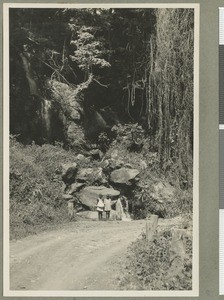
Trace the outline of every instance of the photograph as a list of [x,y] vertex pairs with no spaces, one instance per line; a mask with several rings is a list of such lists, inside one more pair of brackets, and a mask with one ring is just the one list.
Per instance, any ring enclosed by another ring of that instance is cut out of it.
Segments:
[[4,86],[4,260],[4,296],[197,296],[199,287],[199,210],[199,29],[199,4],[42,4],[6,3],[3,8]]

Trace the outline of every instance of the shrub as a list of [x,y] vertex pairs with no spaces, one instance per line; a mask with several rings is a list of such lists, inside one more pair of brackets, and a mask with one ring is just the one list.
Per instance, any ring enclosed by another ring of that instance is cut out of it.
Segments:
[[74,161],[74,154],[75,153],[63,150],[60,146],[45,145],[41,146],[36,145],[24,146],[16,141],[15,138],[11,138],[10,141],[10,235],[15,238],[26,235],[26,232],[20,232],[19,227],[23,231],[27,227],[55,223],[60,223],[68,220],[67,216],[66,203],[62,198],[62,182],[59,174],[60,170],[60,164]]
[[184,267],[177,275],[173,276],[169,273],[170,265],[170,252],[171,230],[166,230],[160,234],[148,245],[146,241],[145,234],[130,246],[125,267],[126,272],[120,282],[121,289],[159,290],[188,290],[192,289],[192,242],[190,238],[186,236],[186,256],[184,259]]

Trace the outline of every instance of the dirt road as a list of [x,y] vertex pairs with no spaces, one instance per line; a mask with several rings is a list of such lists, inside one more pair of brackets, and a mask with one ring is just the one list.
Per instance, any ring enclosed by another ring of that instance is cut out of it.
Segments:
[[117,285],[117,278],[121,271],[122,261],[125,255],[127,247],[139,236],[144,229],[145,221],[118,222],[116,221],[106,222],[92,221],[84,221],[71,223],[63,229],[49,232],[45,232],[36,236],[31,236],[21,240],[10,242],[10,289],[15,290],[113,290],[120,289]]

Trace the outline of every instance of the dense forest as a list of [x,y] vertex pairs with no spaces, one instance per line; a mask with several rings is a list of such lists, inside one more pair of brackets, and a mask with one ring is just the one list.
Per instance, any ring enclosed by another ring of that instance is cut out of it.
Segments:
[[[165,221],[149,248],[144,236],[132,245],[129,262],[124,268],[129,271],[121,281],[122,288],[133,289],[133,281],[136,289],[192,289],[192,253],[193,177],[193,143],[194,45],[194,9],[98,8],[81,9],[10,8],[9,35],[10,50],[10,239],[16,239],[48,229],[55,225],[92,219],[96,216],[96,202],[100,192],[105,197],[109,194],[113,201],[117,201],[118,194],[126,200],[126,212],[130,220],[147,219],[152,213]],[[179,267],[172,266],[172,258],[169,249],[172,237],[171,227],[187,231],[185,238],[186,254]],[[111,212],[111,220],[116,219],[115,204]],[[174,274],[174,280],[168,274]]]
[[191,167],[193,143],[193,11],[189,9],[63,9],[10,9],[10,130],[12,134],[19,134],[19,140],[26,144],[34,141],[38,144],[60,142],[66,147],[79,147],[82,141],[85,148],[88,141],[102,144],[102,139],[112,139],[111,129],[113,125],[120,123],[139,124],[150,141],[150,150],[158,151],[161,164],[167,167],[172,163],[177,163],[182,176],[187,181]]

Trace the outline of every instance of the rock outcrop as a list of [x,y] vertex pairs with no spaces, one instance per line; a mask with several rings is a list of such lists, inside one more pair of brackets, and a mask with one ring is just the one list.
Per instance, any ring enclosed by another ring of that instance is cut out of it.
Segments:
[[62,178],[63,182],[67,184],[71,184],[74,183],[78,169],[77,166],[78,165],[74,162],[75,163],[71,163],[63,164],[62,167]]
[[89,184],[90,185],[94,184],[95,183],[102,184],[106,183],[106,179],[101,167],[97,167],[99,168],[83,168],[79,170],[77,174],[76,179],[79,182],[84,182]]
[[111,182],[118,184],[130,184],[134,181],[132,180],[136,180],[136,178],[139,173],[140,172],[136,169],[124,168],[124,167],[113,171],[111,174],[110,178]]
[[[99,151],[88,153],[89,157],[80,153],[75,158],[75,162],[62,165],[62,177],[64,182],[63,187],[63,198],[68,201],[73,201],[74,207],[74,212],[81,211],[82,216],[91,219],[97,219],[98,217],[96,210],[97,200],[101,193],[105,199],[108,194],[112,200],[112,210],[116,208],[117,199],[121,192],[128,186],[134,185],[138,180],[139,170],[133,168],[131,164],[126,164],[122,158],[117,158],[118,152],[116,151],[112,153],[112,157],[117,157],[116,159],[111,157],[100,162],[101,153]],[[120,209],[120,215],[117,211],[115,218],[120,221],[123,209]],[[89,163],[86,163],[86,159],[90,159]],[[113,218],[113,212],[110,217]],[[89,167],[82,167],[87,166]]]

